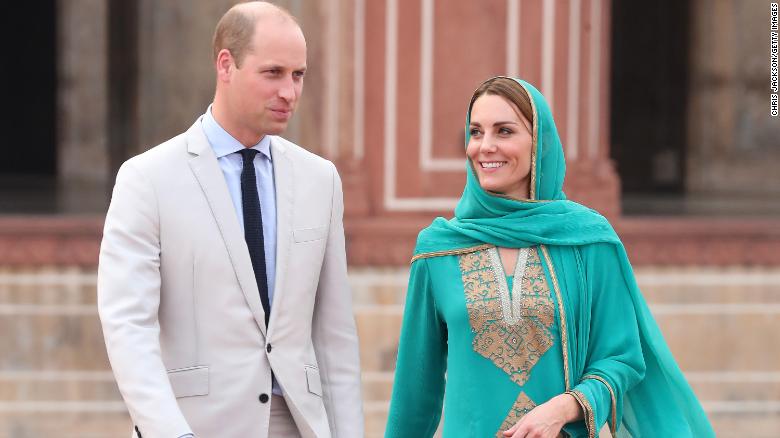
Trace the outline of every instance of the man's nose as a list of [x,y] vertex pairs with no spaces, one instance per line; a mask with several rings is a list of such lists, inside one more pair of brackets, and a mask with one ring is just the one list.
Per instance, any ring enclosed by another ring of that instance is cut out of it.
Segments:
[[282,84],[280,86],[278,93],[280,98],[284,99],[285,101],[290,102],[294,101],[296,93],[295,92],[295,85],[292,77],[287,77],[289,78],[284,79]]

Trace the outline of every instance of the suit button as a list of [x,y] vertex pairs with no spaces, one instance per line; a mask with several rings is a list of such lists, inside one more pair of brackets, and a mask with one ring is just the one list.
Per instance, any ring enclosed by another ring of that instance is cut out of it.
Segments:
[[264,394],[260,394],[259,399],[260,402],[262,403],[266,403],[269,401],[269,397],[267,394],[263,393]]
[[272,350],[272,345],[270,344],[268,344],[266,348],[266,349],[269,354]]

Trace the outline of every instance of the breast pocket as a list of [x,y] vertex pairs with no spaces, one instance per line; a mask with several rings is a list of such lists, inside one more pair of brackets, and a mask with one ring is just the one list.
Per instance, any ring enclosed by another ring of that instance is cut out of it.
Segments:
[[191,367],[168,370],[168,377],[174,393],[177,398],[208,395],[209,391],[209,370],[208,366],[196,366]]
[[309,364],[304,366],[306,376],[307,386],[309,392],[318,396],[322,397],[322,389],[320,376],[318,368]]
[[328,228],[327,226],[320,226],[318,227],[297,229],[293,230],[294,240],[297,243],[301,243],[319,240],[323,239],[327,236]]

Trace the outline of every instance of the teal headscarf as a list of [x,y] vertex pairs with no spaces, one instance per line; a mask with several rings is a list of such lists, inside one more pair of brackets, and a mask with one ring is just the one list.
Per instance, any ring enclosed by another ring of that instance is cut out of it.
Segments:
[[[479,184],[470,160],[466,160],[467,179],[464,191],[452,219],[436,218],[430,226],[420,232],[415,249],[415,258],[428,257],[486,244],[512,248],[546,245],[552,247],[575,247],[595,243],[613,244],[620,260],[621,270],[614,273],[614,282],[626,282],[634,306],[646,369],[644,380],[618,397],[612,426],[618,436],[643,437],[647,436],[710,437],[715,435],[701,406],[676,363],[637,285],[625,249],[608,221],[596,211],[566,199],[563,189],[565,163],[562,145],[549,107],[541,92],[525,81],[514,79],[530,97],[533,114],[533,139],[529,199],[513,199],[485,191]],[[576,340],[587,339],[591,324],[608,324],[610,321],[588,321],[587,317],[577,319],[570,313],[566,315],[568,338],[576,341],[569,342],[569,379],[573,382],[580,381],[587,354]],[[558,251],[548,266],[552,273],[582,269],[574,251]],[[466,122],[466,145],[470,138],[470,107]],[[581,291],[585,286],[581,275],[577,275]]]
[[[520,248],[539,244],[560,245],[581,245],[600,242],[619,244],[619,240],[613,229],[605,218],[593,210],[574,202],[566,200],[563,187],[566,166],[562,147],[549,106],[540,92],[527,82],[517,80],[530,96],[533,112],[533,141],[529,199],[519,200],[499,196],[486,192],[479,183],[470,160],[466,160],[467,182],[462,196],[455,210],[455,217],[449,220],[440,217],[419,234],[415,251],[415,255],[488,243],[501,247]],[[470,138],[470,107],[466,122],[466,146]]]

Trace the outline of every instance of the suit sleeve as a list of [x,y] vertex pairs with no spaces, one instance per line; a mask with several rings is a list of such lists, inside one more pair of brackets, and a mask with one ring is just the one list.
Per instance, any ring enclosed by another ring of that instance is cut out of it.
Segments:
[[332,436],[336,438],[362,437],[364,432],[360,378],[361,380],[357,334],[352,306],[352,297],[348,283],[343,222],[343,196],[341,182],[335,167],[332,167],[333,188],[332,197],[332,207],[324,259],[319,279],[313,319],[313,343],[318,361],[323,388],[323,395]]
[[161,287],[160,262],[159,214],[156,195],[153,186],[131,160],[123,165],[119,170],[105,224],[99,259],[97,295],[99,314],[109,358],[117,383],[133,421],[144,437],[178,437],[192,432],[178,406],[161,358],[158,313]]

